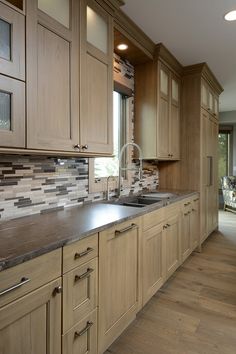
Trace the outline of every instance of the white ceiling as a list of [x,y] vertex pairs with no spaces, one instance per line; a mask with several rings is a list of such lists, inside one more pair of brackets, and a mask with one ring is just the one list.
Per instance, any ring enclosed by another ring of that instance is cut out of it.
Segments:
[[226,22],[223,18],[224,14],[233,9],[236,9],[236,0],[125,0],[126,4],[122,8],[129,17],[156,43],[162,42],[176,57],[183,65],[190,65],[206,61],[216,76],[223,87],[224,91],[220,98],[220,111],[227,111],[236,110],[236,21],[232,22]]

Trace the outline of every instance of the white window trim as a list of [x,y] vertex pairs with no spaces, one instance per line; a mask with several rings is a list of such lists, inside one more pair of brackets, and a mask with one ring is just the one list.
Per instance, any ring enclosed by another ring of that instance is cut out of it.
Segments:
[[[99,179],[95,179],[94,176],[94,158],[90,158],[89,161],[89,193],[94,193],[105,192],[107,189],[107,177],[103,177]],[[135,98],[132,96],[127,99],[128,102],[127,107],[127,114],[128,120],[126,132],[126,142],[131,142],[133,138],[132,123],[132,118],[133,114],[132,109],[132,100]],[[132,173],[131,171],[127,171],[127,179],[123,180],[123,188],[128,188],[131,186],[132,180]],[[109,189],[112,190],[118,188],[118,176],[114,176],[113,178],[110,178],[109,185]],[[127,159],[127,163],[130,164],[132,159],[132,151],[130,148]]]

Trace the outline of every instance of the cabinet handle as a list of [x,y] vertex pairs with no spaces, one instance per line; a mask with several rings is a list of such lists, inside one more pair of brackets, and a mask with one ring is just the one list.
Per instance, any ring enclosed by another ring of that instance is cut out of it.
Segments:
[[84,251],[80,253],[75,253],[74,258],[75,260],[87,255],[88,254],[93,251],[93,248],[88,247],[87,250]]
[[133,229],[137,227],[137,225],[133,223],[134,224],[132,224],[129,226],[123,229],[119,230],[115,230],[115,235],[117,236],[122,234],[123,233],[129,232],[128,231]]
[[88,149],[88,145],[86,144],[84,146],[83,144],[81,148],[83,149],[81,150],[87,150]]
[[165,225],[167,226],[167,228],[171,226],[170,224]]
[[86,278],[95,270],[91,268],[88,268],[86,272],[81,275],[75,275],[74,281],[77,282]]
[[195,199],[194,198],[194,202],[195,202],[199,201],[199,198]]
[[193,212],[197,210],[193,208],[192,210]]
[[185,215],[183,216],[187,216],[189,213],[187,212],[183,214]]
[[61,294],[63,289],[62,286],[59,286],[55,288],[53,292],[53,296],[56,296],[57,294]]
[[186,206],[190,205],[190,202],[188,202],[183,205]]
[[93,325],[93,322],[88,321],[85,328],[79,332],[76,331],[74,335],[75,339],[81,336],[87,332]]
[[16,284],[10,287],[5,289],[0,292],[0,296],[2,296],[21,287],[26,284],[30,281],[30,279],[25,277],[22,277],[19,283]]
[[81,147],[79,144],[75,144],[74,147],[74,149],[79,150],[80,150],[80,146]]

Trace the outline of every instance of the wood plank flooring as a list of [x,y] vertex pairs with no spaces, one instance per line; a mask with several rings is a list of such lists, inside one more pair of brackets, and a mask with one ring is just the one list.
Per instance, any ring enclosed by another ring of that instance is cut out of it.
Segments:
[[220,216],[220,224],[219,231],[212,234],[204,244],[202,254],[194,253],[180,268],[151,300],[138,315],[136,319],[114,344],[104,354],[232,354],[236,354],[236,214],[221,211]]

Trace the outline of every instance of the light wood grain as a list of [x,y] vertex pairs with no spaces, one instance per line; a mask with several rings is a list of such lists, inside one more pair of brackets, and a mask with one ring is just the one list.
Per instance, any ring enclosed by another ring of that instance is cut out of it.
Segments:
[[10,120],[11,118],[10,126],[10,130],[0,130],[0,145],[3,147],[10,147],[21,148],[25,147],[25,83],[2,75],[0,75],[0,90],[11,95]]
[[235,282],[236,272],[236,250],[235,227],[235,214],[224,212],[220,212],[220,231],[212,234],[204,244],[202,253],[194,253],[189,258],[150,301],[138,315],[136,320],[109,349],[105,354],[171,354],[175,353],[200,354],[204,353],[211,354],[234,354],[236,345],[235,329],[236,297],[236,286]]
[[61,354],[61,328],[60,324],[61,320],[61,295],[59,294],[53,297],[53,292],[56,287],[60,286],[62,280],[58,279],[19,299],[0,309],[0,353],[3,354],[44,354],[48,353],[57,354]]
[[[80,320],[86,316],[96,308],[98,300],[97,286],[98,284],[98,259],[94,258],[81,266],[74,269],[63,276],[63,333],[67,332],[70,328],[77,324]],[[87,273],[90,272],[88,276],[83,278],[80,280],[77,278]]]
[[[100,233],[99,254],[99,312],[98,335],[98,343],[99,347],[98,352],[102,354],[107,348],[122,332],[130,323],[134,319],[137,312],[141,285],[139,279],[139,269],[138,267],[140,260],[141,237],[139,219],[134,220],[123,223]],[[137,225],[131,229],[118,235],[116,231],[125,229],[133,224]]]
[[31,280],[28,283],[19,288],[0,297],[0,307],[1,307],[38,288],[48,282],[60,276],[61,274],[61,249],[57,250],[41,256],[29,261],[8,269],[4,271],[0,272],[0,292],[20,282],[22,278],[27,278]]
[[11,56],[10,60],[5,60],[7,59],[0,58],[0,73],[8,76],[22,80],[25,80],[25,16],[10,8],[2,3],[0,3],[0,18],[10,24],[11,28]]

